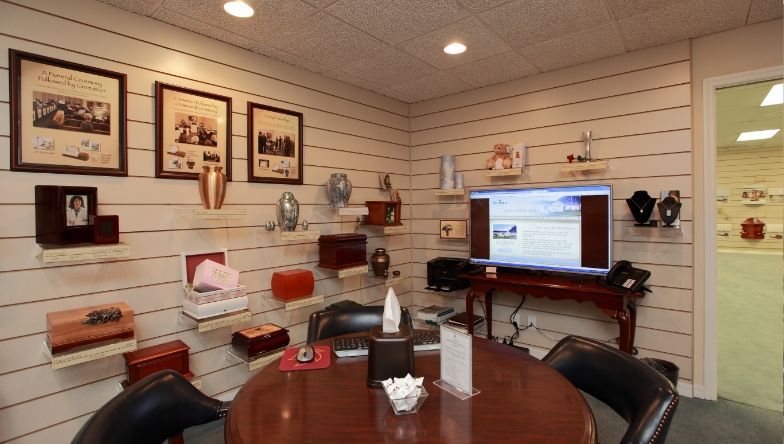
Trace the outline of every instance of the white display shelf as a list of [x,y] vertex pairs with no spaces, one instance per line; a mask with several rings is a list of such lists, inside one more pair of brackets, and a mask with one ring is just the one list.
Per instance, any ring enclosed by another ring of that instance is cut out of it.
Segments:
[[245,218],[248,214],[248,209],[232,209],[222,208],[220,209],[194,209],[194,218],[198,220],[236,220]]
[[624,233],[631,236],[650,237],[682,237],[683,235],[681,227],[648,227],[628,226],[624,226]]
[[[368,264],[358,266],[336,270],[338,278],[346,278],[352,276],[360,275],[364,275],[368,273]],[[330,270],[329,268],[324,270]]]
[[386,235],[404,234],[408,234],[409,232],[409,227],[406,225],[399,225],[395,226],[384,226],[383,229],[383,233]]
[[247,363],[249,371],[254,371],[264,367],[275,361],[283,356],[286,347],[272,351],[251,359],[247,359],[236,353],[229,347],[225,352],[232,358]]
[[303,308],[308,306],[320,304],[324,301],[324,295],[317,295],[315,296],[310,296],[297,299],[289,301],[285,301],[277,299],[281,302],[285,302],[285,311],[291,311]]
[[130,257],[130,245],[122,243],[101,245],[95,244],[84,244],[68,246],[60,246],[40,245],[42,252],[41,256],[44,263],[56,263],[76,261],[103,259],[116,259]]
[[305,231],[281,231],[280,236],[283,241],[301,241],[303,240],[307,241],[318,240],[321,234],[318,230],[309,230]]
[[367,207],[363,206],[364,207],[346,207],[337,209],[340,216],[361,216],[368,215],[369,211]]
[[44,339],[44,348],[47,355],[51,360],[52,369],[59,369],[103,358],[137,350],[137,340],[133,338],[127,340],[113,341],[108,343],[104,342],[94,346],[87,346],[81,347],[72,351],[52,355],[48,339]]
[[465,191],[464,187],[459,189],[438,189],[434,190],[434,195],[439,196],[461,196],[465,195]]
[[486,177],[492,177],[513,176],[517,176],[522,175],[522,168],[510,168],[508,169],[492,169],[486,170]]
[[606,160],[595,160],[597,161],[581,162],[573,162],[562,166],[561,171],[562,173],[579,172],[597,172],[606,170],[610,163]]
[[251,311],[247,309],[202,319],[196,319],[183,312],[178,313],[180,317],[187,322],[192,324],[196,324],[198,333],[201,333],[249,321],[251,318]]
[[386,279],[385,284],[386,287],[390,287],[397,284],[401,283],[407,279],[406,277],[400,276],[396,276],[398,277],[394,277]]

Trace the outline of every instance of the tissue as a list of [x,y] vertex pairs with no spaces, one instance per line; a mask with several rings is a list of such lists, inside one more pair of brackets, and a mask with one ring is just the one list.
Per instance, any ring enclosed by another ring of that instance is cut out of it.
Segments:
[[394,289],[390,287],[388,290],[384,306],[384,310],[382,322],[382,329],[384,333],[395,333],[399,332],[399,327],[401,316],[401,310],[400,305],[395,293]]

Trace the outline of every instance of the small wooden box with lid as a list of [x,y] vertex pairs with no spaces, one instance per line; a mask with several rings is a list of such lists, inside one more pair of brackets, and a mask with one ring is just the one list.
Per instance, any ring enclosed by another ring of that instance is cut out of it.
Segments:
[[336,270],[360,266],[367,264],[366,251],[367,235],[359,233],[347,233],[349,234],[321,235],[319,238],[319,267]]

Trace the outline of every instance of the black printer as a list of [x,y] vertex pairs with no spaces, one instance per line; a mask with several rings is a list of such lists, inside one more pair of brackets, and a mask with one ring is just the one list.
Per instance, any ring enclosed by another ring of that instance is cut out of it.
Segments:
[[468,280],[464,279],[458,279],[458,275],[468,271],[469,262],[468,259],[444,257],[438,257],[427,262],[427,290],[442,291],[449,292],[468,288],[470,284]]

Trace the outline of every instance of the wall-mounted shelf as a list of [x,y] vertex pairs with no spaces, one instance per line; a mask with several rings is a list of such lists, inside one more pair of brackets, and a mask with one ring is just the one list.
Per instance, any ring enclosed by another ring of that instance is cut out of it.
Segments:
[[[341,278],[346,278],[352,276],[360,275],[364,275],[368,273],[368,264],[356,266],[335,270],[332,271],[337,271],[337,277],[343,279]],[[329,270],[328,267],[324,269]]]
[[244,309],[239,311],[203,319],[196,319],[189,315],[180,311],[179,316],[186,322],[192,324],[196,324],[198,333],[202,333],[220,328],[245,322],[251,320],[251,311],[248,309]]
[[247,209],[240,209],[223,208],[219,209],[194,209],[194,218],[198,220],[234,220],[246,218],[248,214]]
[[123,353],[134,351],[137,349],[137,340],[134,338],[125,340],[106,342],[95,345],[83,347],[67,352],[52,355],[50,346],[47,339],[44,339],[44,348],[47,355],[51,360],[52,369],[59,369]]
[[285,311],[291,311],[306,307],[308,306],[320,304],[324,301],[324,295],[318,295],[314,296],[309,296],[288,301],[278,299],[273,297],[277,301],[285,303]]
[[363,206],[364,207],[345,207],[337,209],[340,216],[363,216],[368,215],[369,211],[367,207]]
[[122,243],[116,244],[99,245],[97,244],[82,244],[70,246],[60,246],[40,245],[42,252],[41,256],[44,263],[54,263],[101,259],[113,259],[124,258],[130,256],[130,245]]
[[648,237],[682,237],[683,235],[681,227],[649,227],[625,226],[623,229],[625,234],[633,236]]
[[383,226],[383,232],[385,235],[408,234],[409,232],[409,226],[400,224],[402,225],[390,226]]
[[486,177],[492,177],[513,176],[517,176],[522,175],[522,168],[510,168],[508,169],[492,169],[486,170]]
[[393,277],[386,279],[385,284],[386,287],[390,287],[395,285],[401,283],[407,279],[406,277],[400,276],[395,276],[397,277]]
[[464,196],[465,194],[465,190],[464,188],[460,188],[458,189],[438,189],[434,190],[434,195],[439,196]]
[[236,360],[247,363],[249,371],[254,371],[264,367],[282,357],[285,351],[285,348],[278,349],[250,359],[246,359],[233,351],[230,346],[226,350],[227,355]]
[[281,240],[286,241],[309,241],[318,240],[321,234],[318,230],[308,230],[306,231],[284,231],[280,232]]
[[581,172],[598,172],[606,170],[610,163],[606,160],[595,160],[597,161],[583,162],[573,162],[562,166],[561,171],[562,173]]

